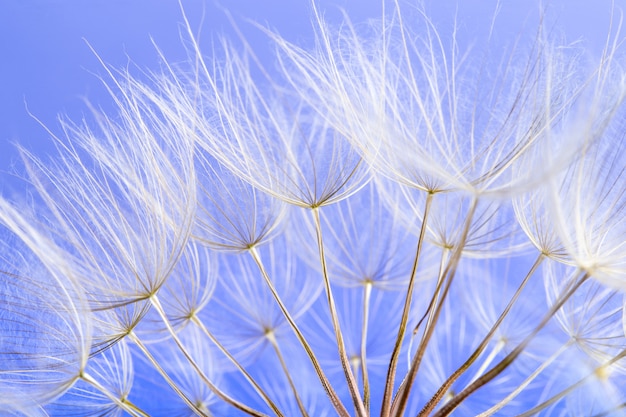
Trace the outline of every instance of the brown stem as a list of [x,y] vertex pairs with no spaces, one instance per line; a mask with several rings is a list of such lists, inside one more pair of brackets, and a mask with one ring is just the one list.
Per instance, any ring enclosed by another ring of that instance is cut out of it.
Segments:
[[390,413],[397,364],[406,330],[414,288],[416,275],[420,257],[422,246],[424,240],[429,212],[434,194],[428,193],[425,203],[421,227],[411,273],[406,294],[403,310],[397,336],[388,367],[386,380],[381,409],[381,417],[388,417]]
[[248,251],[256,263],[264,279],[283,315],[291,327],[299,341],[305,350],[309,359],[313,366],[323,387],[336,411],[340,417],[350,417],[350,416],[324,373],[319,362],[310,346],[281,299],[269,276],[256,249],[252,246]]
[[466,218],[461,237],[443,274],[445,283],[440,299],[428,320],[424,333],[410,367],[409,372],[402,383],[397,395],[392,406],[392,412],[394,416],[399,416],[403,414],[407,404],[410,392],[429,342],[434,331],[443,306],[456,273],[457,268],[460,261],[478,202],[477,198],[473,198]]
[[433,417],[447,417],[460,404],[469,396],[495,378],[514,362],[532,340],[543,328],[563,305],[589,277],[588,273],[584,273],[581,278],[572,282],[568,285],[569,289],[560,297],[556,301],[542,320],[534,330],[514,349],[503,359],[490,370],[477,379],[442,407]]
[[210,390],[219,398],[228,404],[247,414],[257,417],[266,417],[265,415],[232,398],[222,391],[214,384],[210,380],[189,353],[172,327],[160,303],[156,294],[155,294],[150,297],[151,302],[161,317],[172,338],[178,347],[180,351],[198,375]]
[[369,318],[370,301],[373,283],[371,281],[367,281],[364,286],[363,315],[363,319],[361,341],[361,367],[363,383],[363,401],[368,417],[370,413],[370,387],[367,366],[367,358],[366,353]]
[[113,402],[119,407],[134,417],[149,417],[149,415],[131,402],[125,399],[118,398],[87,373],[83,372],[80,375],[80,379],[81,379],[91,385]]
[[272,410],[273,410],[277,417],[283,417],[282,413],[268,395],[237,360],[217,339],[202,322],[196,315],[190,317],[190,321],[200,328],[202,331],[216,346],[231,362],[242,374],[247,381],[252,385],[255,390]]
[[[622,350],[619,354],[612,358],[608,361],[595,369],[594,371],[577,382],[571,385],[559,393],[533,408],[517,416],[518,417],[529,417],[535,415],[540,411],[564,397],[566,396],[585,383],[590,378],[603,368],[610,366],[626,356],[626,350]],[[604,416],[612,413],[609,412],[596,415],[593,417]],[[625,407],[622,403],[617,409]]]
[[352,371],[346,350],[333,296],[327,269],[323,243],[319,208],[315,206],[312,210],[315,225],[318,248],[323,277],[329,310],[333,326],[341,363],[348,385],[349,390],[358,416],[363,417],[367,416],[363,402],[360,395],[358,385]]
[[308,414],[300,397],[297,390],[290,373],[281,351],[274,333],[271,331],[266,334],[266,338],[267,338],[274,349],[283,370],[285,374],[291,389],[294,395],[299,409],[303,417],[308,417]]
[[210,417],[187,397],[187,396],[178,386],[169,375],[162,367],[139,338],[132,332],[127,335],[133,343],[141,350],[148,360],[176,393],[186,404],[200,416],[206,417]]
[[523,289],[531,277],[544,259],[543,254],[540,254],[525,277],[506,307],[474,352],[469,357],[464,364],[459,367],[441,386],[436,393],[423,408],[418,415],[418,417],[424,417],[429,415],[441,400],[445,394],[456,380],[469,369],[469,368],[478,358],[482,353],[495,333],[497,329],[509,312],[512,307],[519,297]]

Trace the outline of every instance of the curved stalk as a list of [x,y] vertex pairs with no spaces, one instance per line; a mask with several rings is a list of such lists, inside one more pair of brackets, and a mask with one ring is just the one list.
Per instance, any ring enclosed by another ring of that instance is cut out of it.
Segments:
[[578,289],[590,276],[585,272],[578,280],[574,280],[568,285],[569,289],[561,296],[556,301],[542,320],[530,334],[503,359],[489,371],[480,377],[463,390],[442,407],[435,415],[435,417],[443,417],[447,416],[461,403],[470,395],[483,386],[495,378],[509,366],[514,362],[532,340],[543,328],[563,305]]
[[81,379],[91,385],[103,394],[112,401],[119,407],[126,412],[135,417],[149,417],[149,415],[131,402],[125,399],[118,398],[114,395],[86,372],[82,372],[79,377]]
[[323,243],[320,217],[318,206],[311,209],[314,220],[320,261],[329,309],[341,362],[351,396],[356,410],[357,416],[362,417],[367,416],[363,402],[361,398],[356,380],[353,374],[347,354],[340,325],[328,274]]
[[562,346],[549,358],[545,361],[534,371],[508,395],[502,400],[488,410],[487,410],[476,417],[489,417],[499,411],[518,395],[539,375],[574,343],[574,339],[570,339]]
[[412,361],[412,357],[411,352],[414,338],[417,336],[419,329],[424,321],[428,318],[432,310],[438,299],[438,295],[440,291],[443,284],[443,272],[448,258],[447,258],[449,250],[448,248],[443,248],[442,255],[440,261],[436,287],[435,288],[434,293],[425,312],[418,322],[413,330],[412,335],[410,339],[409,344],[407,351],[407,372],[411,371],[410,370],[410,365]]
[[229,396],[212,383],[195,361],[191,356],[172,327],[160,303],[156,294],[153,294],[149,299],[159,314],[174,341],[183,355],[209,389],[219,398],[228,404],[247,414],[257,417],[266,417],[264,414],[257,411],[234,399]]
[[[620,353],[602,365],[594,369],[591,373],[554,396],[533,408],[517,416],[518,417],[528,417],[532,416],[566,396],[585,383],[600,371],[625,357],[626,357],[626,350],[622,350]],[[606,415],[605,413],[600,415]]]
[[194,315],[189,320],[196,325],[215,345],[230,361],[253,387],[257,393],[275,413],[279,417],[283,417],[282,413],[268,395],[262,388],[243,367],[217,339],[206,327],[198,317]]
[[127,335],[134,344],[142,351],[148,360],[176,393],[186,404],[200,416],[206,417],[210,417],[187,397],[185,393],[183,392],[162,367],[139,338],[132,332]]
[[381,410],[381,417],[388,417],[391,410],[391,404],[395,380],[397,364],[406,330],[414,288],[416,275],[426,230],[429,212],[434,194],[428,193],[425,204],[422,218],[422,222],[418,242],[407,289],[403,310],[396,340],[391,356],[388,368]]
[[429,318],[417,351],[414,357],[407,375],[403,381],[400,387],[392,405],[392,412],[394,416],[403,414],[407,404],[410,392],[429,342],[435,329],[438,319],[457,270],[470,229],[478,201],[475,196],[472,200],[463,229],[460,240],[452,255],[449,262],[444,271],[443,276],[444,287],[439,301],[434,305],[434,309]]
[[273,347],[276,354],[278,358],[282,368],[286,376],[291,389],[294,395],[299,409],[303,417],[308,417],[308,414],[300,397],[297,390],[283,356],[274,333],[271,331],[265,334],[265,336]]
[[285,318],[291,327],[299,341],[305,350],[316,372],[320,381],[332,404],[340,417],[350,417],[350,416],[324,373],[318,360],[310,346],[281,299],[274,286],[255,247],[252,247],[247,250],[256,263],[266,283]]
[[[515,303],[518,299],[526,285],[532,276],[545,258],[543,254],[540,254],[535,261],[511,299],[503,311],[479,345],[470,356],[441,386],[436,393],[423,408],[418,415],[420,417],[426,416],[430,414],[441,400],[445,394],[456,380],[467,371],[482,353],[495,333],[497,329],[508,314]],[[485,370],[481,368],[477,374],[479,375]],[[477,377],[472,380],[473,383]]]
[[370,301],[373,284],[371,281],[366,281],[364,286],[363,313],[363,323],[362,325],[360,354],[361,358],[361,368],[363,384],[363,401],[366,412],[369,417],[370,413],[370,387],[367,366],[367,339],[369,320]]
[[498,340],[487,356],[480,365],[479,369],[475,371],[474,375],[467,384],[468,385],[472,383],[482,375],[489,367],[500,352],[502,352],[506,345],[506,340]]

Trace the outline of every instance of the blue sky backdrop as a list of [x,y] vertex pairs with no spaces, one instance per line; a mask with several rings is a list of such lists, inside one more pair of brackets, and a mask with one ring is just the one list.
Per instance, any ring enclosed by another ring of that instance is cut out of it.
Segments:
[[[66,114],[75,120],[87,111],[83,98],[106,109],[111,104],[97,77],[105,72],[86,42],[90,44],[104,61],[116,67],[123,66],[131,61],[140,68],[157,69],[160,63],[151,38],[171,61],[183,60],[185,55],[180,36],[181,14],[177,0],[0,0],[0,166],[0,190],[4,195],[21,191],[10,173],[21,171],[13,142],[20,143],[36,154],[48,154],[51,150],[51,140],[45,130],[29,115],[28,111],[54,131],[58,131],[57,114]],[[209,0],[183,0],[187,13],[201,32],[202,43],[209,48],[211,40],[220,35],[235,37],[235,32],[222,9],[229,10],[251,44],[264,56],[270,51],[268,39],[244,20],[250,19],[270,26],[292,41],[311,42],[310,5],[309,0],[224,0],[220,3]],[[550,25],[564,35],[569,43],[581,39],[591,54],[598,54],[606,38],[611,14],[612,0],[552,0],[547,7]],[[488,25],[496,5],[495,0],[461,0],[439,0],[425,1],[426,7],[436,24],[449,24],[456,13],[462,39],[470,39]],[[540,4],[537,0],[502,0],[496,34],[505,42],[513,38],[521,30],[533,30]],[[331,20],[340,21],[339,9],[344,9],[355,24],[379,16],[381,12],[381,0],[318,0],[317,4]],[[615,9],[626,9],[626,0],[614,0]],[[199,23],[204,14],[204,24]]]

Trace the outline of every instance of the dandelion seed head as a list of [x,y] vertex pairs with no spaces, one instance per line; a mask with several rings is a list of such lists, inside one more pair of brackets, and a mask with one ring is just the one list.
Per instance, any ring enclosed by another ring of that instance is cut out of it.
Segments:
[[255,26],[276,47],[271,67],[241,35],[239,44],[221,37],[208,52],[181,2],[184,62],[175,62],[156,47],[161,70],[114,69],[102,61],[103,85],[115,110],[109,114],[87,103],[90,114],[78,123],[61,119],[59,134],[42,124],[56,146],[57,156],[50,162],[22,149],[30,198],[24,210],[0,198],[0,409],[0,413],[23,415],[160,415],[345,416],[551,415],[605,415],[623,413],[626,357],[624,187],[623,102],[626,97],[618,28],[611,27],[598,63],[588,66],[582,50],[557,38],[544,8],[531,32],[526,25],[514,41],[501,45],[494,17],[473,43],[463,38],[461,18],[445,29],[421,3],[415,6],[383,1],[383,18],[355,25],[346,14],[336,27],[315,2],[310,4],[314,34],[313,47],[290,43],[271,29]]

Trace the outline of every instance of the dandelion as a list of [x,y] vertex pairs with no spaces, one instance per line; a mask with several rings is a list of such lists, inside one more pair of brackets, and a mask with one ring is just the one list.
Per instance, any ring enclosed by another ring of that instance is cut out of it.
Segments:
[[[0,294],[3,324],[0,340],[0,355],[2,359],[0,370],[0,410],[18,415],[26,415],[43,412],[43,407],[55,401],[62,402],[85,388],[92,398],[86,408],[96,408],[99,414],[110,412],[120,414],[123,410],[133,416],[146,417],[145,413],[126,398],[132,377],[132,370],[127,367],[128,353],[121,344],[117,349],[121,349],[120,363],[103,355],[92,356],[92,335],[93,323],[83,289],[75,279],[72,270],[62,257],[62,251],[43,235],[34,230],[18,212],[4,201],[0,201],[2,208],[0,219],[4,225],[3,232],[3,264],[4,274]],[[77,405],[74,401],[64,411]]]
[[[87,370],[91,376],[103,386],[110,395],[106,395],[80,379],[72,388],[56,401],[45,409],[51,414],[77,415],[78,416],[97,415],[116,416],[123,415],[124,409],[118,406],[118,402],[129,404],[127,401],[131,390],[134,378],[132,360],[126,341],[122,340],[110,349],[95,356],[90,359]],[[132,408],[133,412],[139,412],[138,408]]]
[[48,166],[31,154],[24,151],[28,171],[43,207],[37,217],[55,219],[39,226],[47,229],[65,250],[64,256],[72,260],[75,277],[85,289],[93,310],[108,313],[113,310],[117,318],[115,323],[107,318],[100,319],[102,335],[95,335],[105,344],[122,337],[139,322],[148,309],[146,301],[161,287],[178,261],[191,231],[195,210],[195,189],[193,159],[193,146],[184,130],[159,114],[150,102],[129,80],[123,88],[128,89],[115,98],[121,112],[118,122],[94,109],[95,127],[62,122],[64,134],[72,140],[65,142],[59,137],[54,137],[60,152],[60,160],[52,166]]
[[[338,416],[560,415],[617,415],[623,414],[626,347],[625,277],[623,101],[626,83],[619,65],[619,40],[609,38],[602,58],[588,70],[573,46],[552,44],[543,22],[529,39],[521,35],[504,55],[461,48],[460,37],[440,30],[421,7],[412,16],[392,1],[381,20],[360,27],[345,19],[338,30],[326,22],[315,4],[312,9],[317,44],[307,50],[263,29],[277,49],[272,71],[244,43],[244,52],[225,39],[207,58],[183,11],[190,62],[174,66],[161,52],[162,71],[133,74],[105,67],[107,88],[118,111],[107,115],[96,109],[81,123],[61,121],[62,135],[49,128],[60,156],[50,164],[23,150],[32,196],[19,212],[15,205],[0,199],[2,249],[0,287],[0,413],[11,415],[160,415]],[[491,46],[495,34],[490,27],[485,41]]]
[[626,207],[626,198],[623,187],[624,179],[624,141],[619,135],[616,141],[611,136],[602,138],[600,142],[592,144],[585,148],[584,153],[565,175],[561,184],[553,187],[551,210],[554,210],[555,222],[559,236],[573,264],[585,270],[595,278],[608,285],[619,288],[623,286],[625,243],[626,231],[622,220]]
[[[90,320],[82,317],[85,311],[83,291],[67,273],[66,266],[52,245],[46,245],[45,238],[29,228],[15,210],[2,201],[3,213],[1,217],[3,225],[2,234],[2,283],[0,295],[2,306],[1,316],[3,324],[0,339],[0,388],[1,392],[0,409],[16,413],[26,413],[59,397],[79,379],[87,364],[89,354],[91,334]],[[11,228],[17,229],[15,233],[10,233]],[[25,233],[30,233],[30,239],[26,238]],[[35,254],[43,249],[39,256]]]
[[[389,21],[383,21],[378,42],[365,42],[350,25],[337,36],[339,47],[335,48],[332,31],[319,19],[319,52],[311,54],[284,42],[280,44],[288,74],[295,73],[289,79],[335,127],[346,136],[376,170],[393,181],[426,193],[418,210],[409,214],[421,221],[422,227],[414,260],[414,271],[418,268],[422,241],[428,229],[438,234],[444,257],[451,256],[434,296],[427,327],[416,357],[415,370],[409,375],[413,379],[442,302],[452,281],[462,249],[467,248],[474,219],[480,224],[494,216],[488,212],[477,215],[478,195],[505,193],[532,180],[510,177],[510,171],[522,157],[541,142],[545,128],[559,119],[570,103],[561,101],[568,90],[575,96],[575,89],[569,83],[560,85],[556,80],[569,80],[570,68],[542,45],[543,39],[538,36],[520,71],[512,68],[512,57],[506,60],[494,79],[483,67],[477,69],[460,55],[454,38],[448,52],[441,37],[426,16],[418,21],[426,32],[421,35],[412,33],[396,6]],[[454,200],[437,194],[462,191],[470,194],[466,210],[459,210],[460,227],[456,226],[451,215],[434,225],[431,212],[442,213],[432,205],[442,199]],[[383,414],[390,406],[397,357],[407,322],[414,285],[412,276],[407,287],[406,306],[398,334],[398,342],[392,356]],[[494,240],[494,233],[488,233],[488,239]]]

